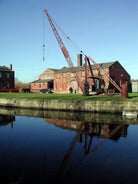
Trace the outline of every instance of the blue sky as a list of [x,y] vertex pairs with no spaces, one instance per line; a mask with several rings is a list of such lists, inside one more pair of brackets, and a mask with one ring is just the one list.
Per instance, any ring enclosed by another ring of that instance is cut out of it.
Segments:
[[[97,63],[114,61],[118,60],[131,76],[131,79],[138,79],[138,35],[138,0],[60,0],[0,0],[0,65],[8,66],[12,63],[15,75],[21,82],[31,82],[38,79],[39,75],[48,68],[60,68],[68,65],[62,53],[51,28],[47,18],[43,10],[47,9],[50,15],[62,30],[57,29],[72,59],[74,66],[77,66],[77,54],[82,50],[87,55],[93,58]],[[43,62],[43,44],[45,44],[45,59]],[[71,42],[64,37],[63,32],[70,37]]]

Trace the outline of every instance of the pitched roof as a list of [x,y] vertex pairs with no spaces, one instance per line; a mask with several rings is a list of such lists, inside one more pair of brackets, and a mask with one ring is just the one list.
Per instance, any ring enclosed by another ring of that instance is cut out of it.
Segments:
[[[116,62],[117,61],[115,61],[111,62],[99,63],[97,63],[102,69],[107,68],[108,68]],[[71,72],[71,68],[69,67],[64,67],[59,70],[58,69],[56,73],[62,73]],[[84,69],[84,64],[83,66],[75,67],[74,67],[77,72],[79,71],[83,71]],[[95,70],[96,69],[95,65],[91,65],[92,69]]]
[[50,70],[55,71],[55,72],[59,70],[60,69],[48,68]]
[[8,68],[10,67],[3,66],[0,66],[0,71],[12,71]]
[[114,62],[109,62],[101,63],[99,64],[101,68],[109,68],[111,66],[116,62],[118,61],[112,61]]
[[30,83],[44,83],[52,81],[54,79],[39,79],[41,80],[36,80]]
[[59,71],[59,69],[49,68],[48,68],[42,73],[44,73],[49,70],[54,71],[54,72]]

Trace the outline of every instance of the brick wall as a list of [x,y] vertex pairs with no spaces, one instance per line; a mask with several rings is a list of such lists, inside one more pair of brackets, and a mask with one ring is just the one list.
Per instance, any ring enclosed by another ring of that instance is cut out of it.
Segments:
[[[77,93],[81,93],[81,89],[78,86],[78,84],[76,80],[75,74],[71,72],[66,72],[68,73],[55,73],[54,78],[54,91],[57,93],[69,93],[69,88],[72,87],[74,93],[76,91]],[[84,71],[79,71],[78,73],[77,71],[78,77],[79,78],[81,83],[83,84],[85,80],[85,78]]]
[[45,70],[40,76],[39,74],[39,79],[35,81],[30,84],[30,91],[33,92],[38,92],[36,93],[40,92],[40,89],[53,88],[53,80],[55,71],[51,69],[49,69]]
[[40,76],[39,74],[39,79],[42,79],[40,80],[45,79],[53,79],[54,77],[54,73],[56,72],[50,69],[45,70]]
[[[126,82],[128,83],[128,87],[130,90],[130,76],[126,71],[120,64],[117,60],[112,66],[108,68],[104,68],[99,72],[102,74],[101,79],[102,80],[103,78],[104,82],[104,88],[109,90],[107,91],[118,92],[115,88],[110,82],[109,79],[109,75],[120,87],[122,83]],[[55,73],[54,78],[54,89],[56,93],[69,93],[69,88],[72,87],[74,92],[76,91],[78,93],[82,93],[81,89],[78,86],[78,84],[76,80],[76,77],[73,77],[73,73],[71,71],[66,73],[61,72]],[[85,81],[85,69],[83,66],[83,70],[77,72],[77,74],[81,84],[83,85]],[[87,71],[87,72],[89,85],[90,84],[94,83],[93,82],[92,79],[89,78],[91,75],[90,70]],[[95,77],[97,75],[99,71],[97,69],[93,69],[93,73]],[[102,88],[103,87],[101,85],[100,88]],[[100,82],[97,79],[98,83]],[[91,89],[91,85],[90,86]]]
[[[130,91],[130,76],[126,71],[120,64],[117,60],[109,69],[109,73],[113,80],[115,80],[118,85],[121,86],[121,84],[122,84],[127,82],[129,91]],[[113,87],[110,83],[110,88],[114,88]]]
[[48,88],[48,83],[46,82],[42,83],[44,82],[34,82],[36,83],[31,83],[30,88],[32,89],[29,91],[34,92],[35,92],[39,93],[40,91],[40,89]]

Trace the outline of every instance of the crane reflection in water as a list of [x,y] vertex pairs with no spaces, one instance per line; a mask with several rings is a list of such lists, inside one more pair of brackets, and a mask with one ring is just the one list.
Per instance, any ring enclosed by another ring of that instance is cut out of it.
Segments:
[[[69,182],[76,180],[74,176],[76,172],[80,172],[80,168],[82,168],[83,175],[84,179],[86,172],[84,172],[82,167],[89,157],[91,160],[96,153],[104,155],[104,152],[100,153],[99,150],[101,150],[111,141],[118,143],[121,137],[127,138],[129,123],[110,123],[99,123],[93,118],[91,122],[89,118],[72,118],[76,116],[75,113],[70,120],[68,113],[62,112],[56,113],[56,119],[54,112],[49,112],[42,118],[38,117],[16,116],[7,114],[7,115],[0,114],[0,128],[1,162],[1,172],[3,170],[0,175],[1,182],[8,181],[6,182],[11,183],[19,181],[21,183],[33,181],[34,184],[43,179],[46,181],[58,183],[64,183],[66,179]],[[43,159],[39,164],[40,156],[41,152],[43,152]],[[28,152],[25,151],[31,150],[32,155]],[[7,133],[4,134],[2,133],[2,129]],[[91,165],[89,166],[92,171],[94,172]],[[79,177],[81,181],[82,179],[81,173]],[[13,131],[9,131],[10,126]],[[9,150],[10,151],[5,153],[5,150]],[[16,135],[17,138],[15,140],[15,133]],[[8,142],[12,143],[10,146]],[[7,146],[9,145],[9,148],[4,147]],[[3,175],[4,171],[7,172]],[[5,134],[6,138],[3,138]],[[11,140],[8,139],[8,135],[9,137]],[[6,179],[3,177],[6,176]],[[63,138],[59,138],[60,136]],[[57,140],[59,139],[59,143]],[[98,164],[98,160],[96,163]]]

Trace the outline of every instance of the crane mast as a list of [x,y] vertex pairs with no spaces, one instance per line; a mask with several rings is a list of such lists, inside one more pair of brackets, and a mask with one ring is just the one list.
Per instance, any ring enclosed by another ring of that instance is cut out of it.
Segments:
[[70,57],[69,53],[66,48],[59,34],[58,33],[56,28],[49,14],[48,13],[48,12],[45,8],[44,10],[45,14],[46,14],[51,27],[53,31],[59,45],[66,60],[68,64],[71,69],[71,70],[75,75],[78,85],[84,94],[84,90],[81,84],[81,81],[80,81],[77,73],[75,67],[74,67]]

